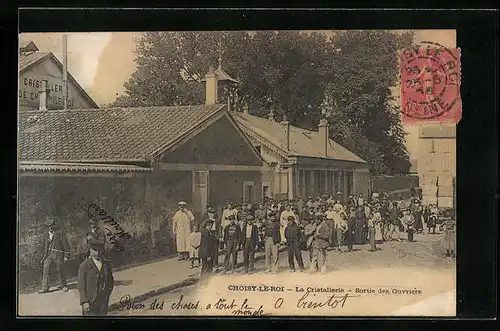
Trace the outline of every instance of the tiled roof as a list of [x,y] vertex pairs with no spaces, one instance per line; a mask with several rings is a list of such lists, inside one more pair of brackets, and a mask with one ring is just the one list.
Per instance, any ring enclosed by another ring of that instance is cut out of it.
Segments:
[[[264,118],[242,113],[237,113],[235,117],[237,121],[243,129],[244,132],[251,136],[256,135],[278,148],[277,152],[282,152],[279,154],[290,156],[300,156],[321,158],[325,158],[324,151],[323,141],[320,136],[319,132],[302,129],[294,126],[290,126],[290,151],[286,153],[286,143],[282,135],[283,129],[280,123]],[[347,161],[365,163],[367,162],[329,138],[328,156],[326,158]]]
[[32,65],[40,61],[46,57],[47,57],[52,53],[42,52],[37,52],[27,55],[20,55],[19,60],[19,71],[21,72],[23,71]]
[[157,151],[167,147],[199,125],[218,113],[224,110],[224,106],[218,105],[206,106],[151,107],[74,110],[28,111],[19,112],[19,144],[18,148],[20,161],[78,162],[78,163],[147,162]]

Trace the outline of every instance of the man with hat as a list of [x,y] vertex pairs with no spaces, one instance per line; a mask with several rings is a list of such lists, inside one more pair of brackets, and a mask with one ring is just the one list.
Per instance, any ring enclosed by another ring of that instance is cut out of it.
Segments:
[[104,254],[105,250],[105,246],[106,238],[105,232],[101,230],[96,220],[90,218],[89,222],[90,228],[90,232],[86,234],[88,235],[86,237],[88,249],[87,250],[87,256],[91,255],[90,254],[90,242],[92,239],[96,239],[102,242],[103,246],[100,251]]
[[176,246],[178,254],[178,260],[187,260],[189,257],[189,239],[191,231],[191,226],[195,219],[191,211],[187,210],[186,207],[187,203],[183,201],[178,203],[179,209],[175,214],[173,218],[173,233],[176,239]]
[[224,243],[226,247],[226,254],[225,256],[223,273],[225,273],[229,270],[233,273],[237,263],[238,248],[241,242],[241,230],[240,226],[236,223],[236,219],[235,214],[228,215],[228,223],[224,229],[224,233],[223,237]]
[[246,223],[243,228],[242,239],[243,252],[244,266],[244,272],[248,273],[250,269],[253,269],[254,265],[254,259],[255,251],[258,247],[258,231],[257,227],[253,223],[254,217],[251,215],[247,215],[246,219]]
[[66,279],[62,264],[68,259],[69,251],[69,244],[65,235],[58,226],[57,227],[53,219],[49,219],[44,222],[47,229],[43,236],[43,244],[44,254],[42,260],[43,265],[42,286],[41,290],[37,293],[46,293],[50,290],[48,285],[50,266],[54,264],[60,279],[60,285],[58,289],[62,289],[65,293],[68,291]]
[[326,249],[329,245],[329,241],[331,236],[331,230],[327,222],[324,214],[320,213],[316,214],[316,218],[319,218],[321,221],[318,225],[313,236],[314,237],[313,246],[314,250],[313,259],[312,264],[311,262],[310,272],[314,272],[319,270],[323,273],[327,272],[326,271]]
[[114,287],[114,279],[111,266],[108,260],[103,259],[102,252],[104,242],[93,238],[89,240],[90,252],[90,256],[80,264],[78,274],[78,287],[80,298],[80,303],[82,307],[82,312],[84,316],[102,316],[107,314],[109,298]]

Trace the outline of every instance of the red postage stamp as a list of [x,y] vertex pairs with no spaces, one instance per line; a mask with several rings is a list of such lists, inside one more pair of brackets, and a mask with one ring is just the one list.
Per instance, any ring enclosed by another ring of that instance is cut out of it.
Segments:
[[460,92],[461,73],[460,68],[460,48],[449,49],[433,42],[424,42],[415,48],[402,50],[399,55],[401,80],[401,96],[402,118],[404,123],[453,122],[458,123],[461,118],[462,106]]

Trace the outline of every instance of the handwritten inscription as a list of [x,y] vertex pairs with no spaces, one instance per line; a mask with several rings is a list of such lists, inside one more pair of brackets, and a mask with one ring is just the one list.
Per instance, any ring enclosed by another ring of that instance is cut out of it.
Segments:
[[[283,311],[285,314],[290,308],[295,307],[301,310],[326,310],[342,309],[355,298],[369,295],[391,295],[395,294],[404,295],[417,295],[421,294],[421,290],[416,288],[412,289],[401,289],[377,287],[373,288],[369,287],[345,288],[333,286],[321,287],[311,287],[295,286],[295,288],[288,288],[285,290],[295,293],[291,298],[286,296],[279,296],[265,302],[259,300],[246,297],[232,298],[219,297],[215,302],[211,300],[203,302],[202,298],[191,300],[183,294],[175,298],[170,297],[167,305],[156,297],[151,303],[136,302],[128,294],[122,297],[120,301],[122,305],[121,310],[125,309],[132,310],[165,310],[183,312],[190,311],[195,314],[202,311],[213,311],[219,314],[243,317],[246,316],[267,316],[272,314],[266,311],[266,305],[268,305],[267,309],[276,312]],[[249,287],[249,292],[254,292],[255,288]]]
[[[307,309],[311,309],[322,308],[326,306],[330,307],[330,308],[334,309],[340,306],[341,308],[345,306],[348,298],[356,297],[360,296],[350,295],[347,293],[341,296],[336,296],[336,294],[333,294],[325,298],[321,299],[310,297],[310,292],[304,292],[303,296],[297,301],[297,308]],[[314,296],[314,294],[311,295]]]
[[108,239],[112,246],[114,250],[124,251],[124,247],[120,243],[121,240],[126,240],[131,238],[130,234],[126,232],[114,218],[108,215],[108,213],[102,208],[96,204],[91,204],[86,208],[79,204],[79,205],[87,214],[90,219],[97,221],[102,221],[104,224],[104,230]]

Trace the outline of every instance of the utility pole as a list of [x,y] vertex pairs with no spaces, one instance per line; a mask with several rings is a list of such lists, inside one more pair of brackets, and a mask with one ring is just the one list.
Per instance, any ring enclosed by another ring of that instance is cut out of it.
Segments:
[[67,78],[68,66],[68,62],[67,41],[67,35],[65,32],[63,35],[63,92],[64,110],[68,109],[68,83]]

